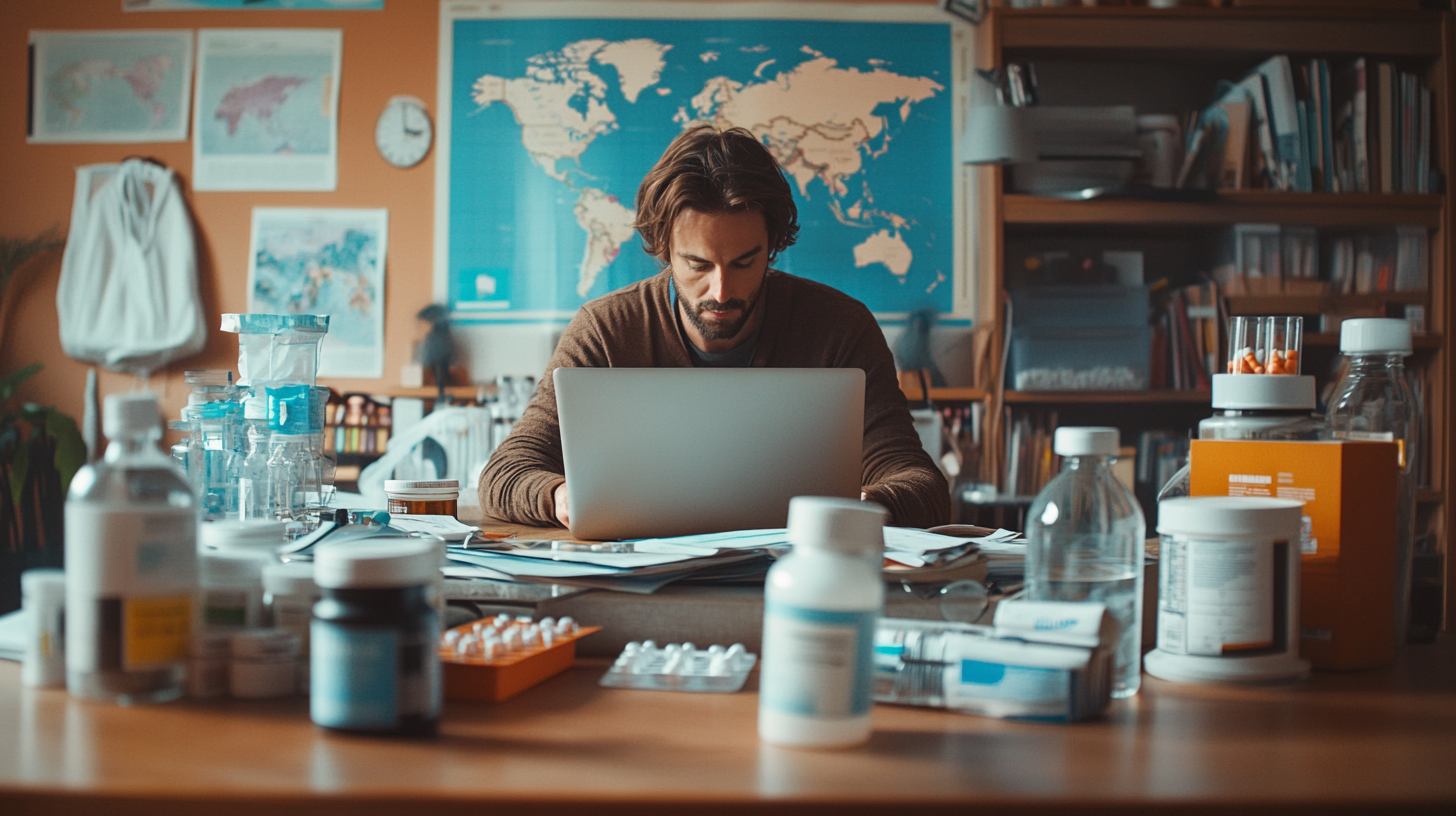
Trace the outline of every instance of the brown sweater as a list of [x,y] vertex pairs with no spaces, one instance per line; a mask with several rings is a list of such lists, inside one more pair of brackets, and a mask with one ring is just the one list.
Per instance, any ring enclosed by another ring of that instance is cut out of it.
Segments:
[[[944,477],[921,446],[896,377],[893,359],[877,323],[864,305],[836,289],[770,269],[765,281],[763,325],[751,365],[758,367],[855,367],[865,371],[865,395],[862,485],[869,498],[888,508],[893,525],[925,527],[948,523],[950,514],[949,491]],[[559,367],[690,367],[692,362],[675,320],[668,271],[586,303],[564,332],[540,382],[537,394],[483,471],[478,488],[483,511],[494,517],[521,525],[560,526],[553,514],[552,489],[563,480],[564,469],[552,372]]]

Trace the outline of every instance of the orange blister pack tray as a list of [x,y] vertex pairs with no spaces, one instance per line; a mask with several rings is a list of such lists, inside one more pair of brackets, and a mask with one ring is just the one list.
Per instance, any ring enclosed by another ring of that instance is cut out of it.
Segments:
[[569,668],[574,661],[576,640],[601,630],[600,626],[580,627],[569,616],[557,621],[547,617],[538,622],[526,617],[501,615],[452,628],[444,633],[438,650],[442,666],[445,698],[452,700],[503,701]]

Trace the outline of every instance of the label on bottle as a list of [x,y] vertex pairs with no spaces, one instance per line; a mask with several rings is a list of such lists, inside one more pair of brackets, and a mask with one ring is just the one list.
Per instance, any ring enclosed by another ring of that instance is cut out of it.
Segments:
[[250,594],[246,589],[213,588],[205,590],[202,613],[203,621],[206,626],[229,627],[243,627],[248,625],[247,615],[249,606]]
[[159,668],[186,660],[192,620],[192,597],[184,595],[164,598],[128,598],[123,605],[123,669],[127,671]]
[[195,510],[191,507],[153,506],[113,503],[69,502],[66,507],[67,671],[85,672],[153,669],[184,661],[191,628],[197,571]]
[[433,612],[419,629],[384,627],[340,626],[327,621],[314,620],[311,627],[310,682],[310,711],[312,720],[320,726],[359,730],[391,730],[400,726],[405,717],[436,718],[440,708],[441,686],[438,656],[435,646],[439,638]]
[[1158,648],[1166,653],[1213,656],[1271,648],[1274,644],[1274,552],[1288,543],[1228,541],[1204,541],[1167,537],[1161,551],[1158,633]]
[[827,717],[856,717],[868,713],[871,702],[875,633],[878,611],[830,611],[804,608],[768,601],[765,610],[760,685],[761,705],[769,709],[797,715]]

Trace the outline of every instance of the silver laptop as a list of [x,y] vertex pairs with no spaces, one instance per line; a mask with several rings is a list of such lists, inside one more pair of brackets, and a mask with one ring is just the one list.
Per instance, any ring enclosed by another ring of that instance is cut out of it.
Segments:
[[789,499],[800,494],[858,498],[862,471],[864,375],[861,369],[705,368],[557,368],[553,373],[565,464],[572,535],[585,540],[628,539],[786,526]]

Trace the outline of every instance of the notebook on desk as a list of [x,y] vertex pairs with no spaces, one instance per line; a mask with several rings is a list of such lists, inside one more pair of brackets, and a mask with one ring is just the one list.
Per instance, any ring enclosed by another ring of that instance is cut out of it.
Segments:
[[639,538],[786,526],[788,502],[795,495],[859,497],[863,435],[864,375],[860,369],[702,369],[558,368],[553,372],[565,465],[572,535],[588,540]]

